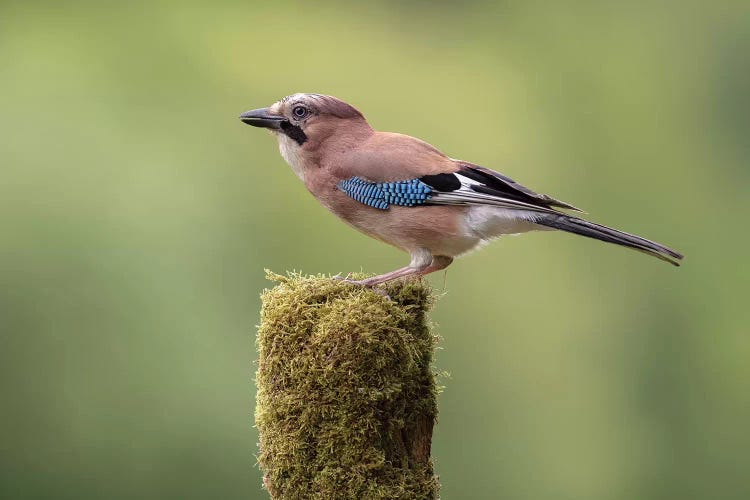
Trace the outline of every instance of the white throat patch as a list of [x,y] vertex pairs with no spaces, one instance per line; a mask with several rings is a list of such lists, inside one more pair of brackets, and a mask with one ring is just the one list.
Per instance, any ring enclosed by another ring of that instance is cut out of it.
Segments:
[[286,135],[282,133],[277,133],[280,153],[284,159],[291,167],[297,176],[304,182],[305,178],[304,177],[303,160],[300,151],[301,147],[297,142]]

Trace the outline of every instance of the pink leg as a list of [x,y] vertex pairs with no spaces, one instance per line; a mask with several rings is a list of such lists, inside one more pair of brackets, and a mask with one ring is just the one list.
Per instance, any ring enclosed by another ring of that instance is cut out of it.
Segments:
[[396,279],[420,274],[420,269],[407,266],[391,272],[361,280],[345,280],[349,283],[370,287]]
[[363,286],[370,287],[390,281],[395,279],[418,275],[425,275],[445,268],[452,263],[453,258],[446,256],[434,256],[429,264],[425,265],[415,265],[414,260],[410,265],[391,272],[369,278],[362,280],[346,280],[344,281]]

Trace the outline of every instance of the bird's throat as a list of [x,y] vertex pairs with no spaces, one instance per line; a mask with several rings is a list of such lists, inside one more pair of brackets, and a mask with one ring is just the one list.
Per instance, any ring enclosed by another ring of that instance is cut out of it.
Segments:
[[280,153],[284,159],[290,166],[298,177],[304,182],[305,181],[304,168],[304,162],[302,155],[301,147],[299,143],[285,134],[276,132],[278,140]]

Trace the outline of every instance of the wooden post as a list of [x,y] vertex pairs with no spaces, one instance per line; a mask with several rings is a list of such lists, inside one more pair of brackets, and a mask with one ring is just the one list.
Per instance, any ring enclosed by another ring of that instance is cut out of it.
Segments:
[[259,354],[255,419],[260,438],[259,462],[264,474],[264,484],[273,499],[436,499],[439,485],[430,456],[432,431],[437,411],[437,388],[431,362],[436,341],[425,317],[433,299],[428,285],[422,280],[391,283],[386,289],[390,299],[366,289],[323,277],[268,275],[279,284],[262,295],[262,310],[257,342]]

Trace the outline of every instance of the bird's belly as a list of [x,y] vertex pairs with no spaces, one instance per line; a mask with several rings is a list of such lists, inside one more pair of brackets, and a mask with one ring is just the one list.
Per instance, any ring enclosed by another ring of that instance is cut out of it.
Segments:
[[469,251],[482,241],[466,224],[467,207],[445,206],[404,207],[391,205],[388,209],[382,210],[366,206],[344,195],[331,203],[323,203],[335,214],[365,234],[409,252],[419,249],[427,249],[434,255],[457,256]]

